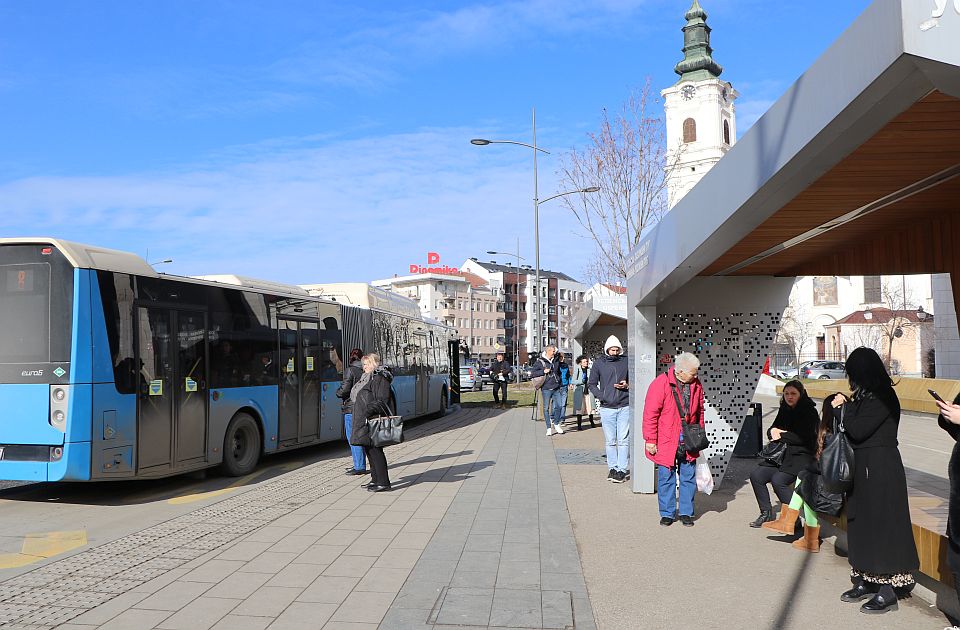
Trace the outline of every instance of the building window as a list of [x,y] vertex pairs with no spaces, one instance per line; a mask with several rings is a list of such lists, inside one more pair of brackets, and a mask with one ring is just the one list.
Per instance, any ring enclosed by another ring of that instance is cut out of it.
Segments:
[[689,118],[684,120],[682,128],[683,134],[683,143],[691,143],[697,140],[696,122],[693,118]]
[[864,276],[864,303],[868,304],[873,303],[878,303],[882,301],[882,289],[881,276]]
[[731,144],[730,139],[730,130],[729,123],[726,119],[723,122],[723,140],[725,144],[729,145]]

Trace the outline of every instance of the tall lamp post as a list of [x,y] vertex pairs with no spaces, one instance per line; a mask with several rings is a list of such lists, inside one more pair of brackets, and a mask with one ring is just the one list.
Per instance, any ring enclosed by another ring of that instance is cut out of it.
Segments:
[[519,253],[519,237],[517,243],[517,251],[515,254],[511,253],[489,250],[486,253],[493,255],[501,255],[512,256],[516,258],[516,311],[514,337],[514,360],[513,364],[519,371],[519,328],[520,308],[519,277],[520,260],[526,260]]
[[532,128],[533,144],[509,140],[492,140],[476,138],[470,140],[471,144],[482,146],[493,144],[511,144],[526,147],[533,150],[534,208],[535,265],[535,274],[536,282],[534,327],[539,338],[540,333],[539,329],[540,315],[540,270],[539,247],[539,206],[543,203],[562,196],[578,193],[591,193],[599,191],[599,187],[591,187],[563,192],[540,201],[538,193],[538,151],[549,155],[549,151],[537,146],[535,107],[532,111]]

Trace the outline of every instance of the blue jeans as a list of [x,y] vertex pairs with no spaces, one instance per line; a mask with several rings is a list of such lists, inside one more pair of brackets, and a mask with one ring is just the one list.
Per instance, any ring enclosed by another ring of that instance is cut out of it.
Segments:
[[[683,461],[679,466],[668,467],[661,465],[657,465],[658,477],[658,485],[657,489],[660,517],[675,518],[679,516],[694,516],[694,497],[697,489],[695,476],[696,472],[696,462]],[[678,512],[677,489],[677,471],[679,467],[679,512]]]
[[630,406],[617,409],[601,407],[600,414],[605,441],[608,468],[627,473],[629,467],[630,429]]
[[566,414],[566,406],[568,394],[568,388],[562,385],[556,392],[553,397],[553,416],[554,424],[562,424]]
[[[353,459],[353,465],[355,470],[365,470],[366,466],[366,459],[363,447],[350,445],[350,447]],[[352,413],[344,414],[345,433],[349,442],[352,430]]]
[[555,401],[561,390],[557,389],[547,390],[549,389],[541,389],[541,397],[544,420],[548,429],[560,422],[552,422],[551,419],[554,409]]

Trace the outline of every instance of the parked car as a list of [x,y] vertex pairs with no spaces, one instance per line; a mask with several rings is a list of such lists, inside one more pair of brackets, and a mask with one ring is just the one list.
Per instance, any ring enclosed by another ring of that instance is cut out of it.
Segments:
[[488,367],[479,367],[478,371],[483,383],[491,383],[492,381],[491,369],[487,366]]
[[521,377],[523,381],[528,381],[532,379],[533,366],[527,365],[523,365],[520,372],[521,373]]
[[810,365],[817,362],[815,361],[807,361],[802,363],[798,366],[794,365],[783,365],[775,368],[774,373],[775,376],[784,380],[788,380],[798,378],[803,378],[803,370]]
[[483,387],[483,383],[482,378],[479,377],[478,369],[474,366],[461,366],[459,370],[460,386],[460,391],[482,391]]
[[806,379],[818,380],[841,379],[846,379],[845,364],[841,362],[831,361],[815,361],[806,366],[802,369],[801,376]]

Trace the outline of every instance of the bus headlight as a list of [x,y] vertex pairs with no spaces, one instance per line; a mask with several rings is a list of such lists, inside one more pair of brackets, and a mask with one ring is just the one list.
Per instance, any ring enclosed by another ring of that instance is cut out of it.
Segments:
[[66,431],[66,423],[70,400],[70,385],[56,385],[50,387],[50,410],[49,423],[55,428],[64,432]]
[[58,461],[62,458],[63,454],[63,447],[50,447],[50,461]]

